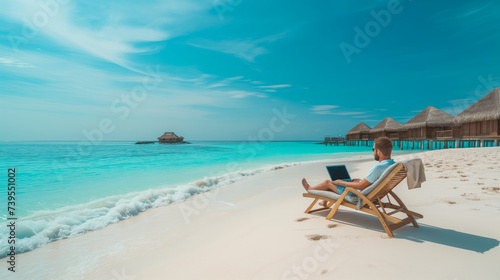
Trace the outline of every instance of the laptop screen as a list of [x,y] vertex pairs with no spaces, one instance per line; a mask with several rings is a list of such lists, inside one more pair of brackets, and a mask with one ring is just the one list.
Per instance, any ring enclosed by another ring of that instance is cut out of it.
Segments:
[[326,166],[326,168],[329,174],[332,181],[337,180],[351,181],[351,179],[349,174],[345,166],[346,165],[335,165],[333,166]]

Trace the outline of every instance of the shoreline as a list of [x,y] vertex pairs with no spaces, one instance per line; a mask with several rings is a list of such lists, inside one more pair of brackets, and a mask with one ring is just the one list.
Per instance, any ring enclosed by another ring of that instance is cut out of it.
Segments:
[[[396,192],[410,209],[423,214],[425,218],[418,220],[421,229],[405,227],[395,232],[396,238],[387,239],[380,225],[364,215],[343,209],[330,221],[325,220],[322,212],[315,214],[302,214],[311,201],[302,197],[301,177],[306,177],[313,185],[327,178],[326,162],[309,163],[260,173],[188,199],[178,204],[154,208],[109,226],[73,237],[56,241],[18,256],[20,261],[19,274],[27,279],[34,276],[38,279],[113,279],[114,275],[127,275],[140,279],[192,279],[196,278],[211,279],[300,279],[294,272],[295,265],[303,268],[315,251],[323,250],[324,260],[316,260],[316,269],[306,271],[310,279],[321,279],[335,277],[351,280],[353,268],[373,266],[374,270],[358,271],[360,277],[384,278],[386,264],[406,273],[433,260],[442,262],[441,271],[437,268],[411,275],[409,279],[428,277],[432,279],[451,279],[460,275],[460,279],[471,279],[476,275],[489,280],[500,271],[495,264],[500,255],[498,244],[500,233],[487,225],[499,223],[500,192],[496,193],[498,166],[487,166],[486,161],[497,162],[500,152],[498,148],[467,149],[431,151],[395,156],[396,161],[409,157],[421,157],[426,165],[427,180],[420,189],[409,191],[404,181],[396,188]],[[361,159],[346,163],[352,177],[363,177],[373,164],[373,159]],[[400,255],[401,259],[391,259],[389,265],[381,260],[390,255]],[[380,252],[381,259],[370,257],[366,252]],[[467,271],[467,262],[474,263],[476,270]],[[474,170],[467,170],[468,164],[474,164]],[[467,163],[465,153],[473,155]],[[465,241],[462,245],[456,241],[460,238]],[[337,164],[340,158],[330,161]],[[426,256],[432,250],[432,256]]]
[[[58,237],[36,244],[19,242],[17,248],[23,248],[16,254],[23,254],[44,246],[61,239],[71,238],[97,230],[105,228],[113,224],[118,223],[131,218],[155,208],[173,205],[185,201],[191,197],[218,189],[222,189],[236,182],[261,173],[264,173],[279,169],[306,164],[314,164],[335,161],[343,161],[341,162],[362,160],[369,156],[360,155],[356,155],[360,152],[352,152],[358,158],[344,157],[329,159],[320,159],[292,162],[287,162],[275,164],[262,163],[261,167],[242,170],[226,173],[219,175],[209,176],[183,184],[177,186],[173,188],[160,186],[156,188],[105,197],[81,204],[66,206],[52,210],[41,210],[27,216],[19,218],[18,222],[31,222],[40,220],[44,216],[54,216],[54,219],[61,219],[60,215],[69,214],[87,209],[94,209],[100,205],[105,205],[113,202],[113,207],[108,209],[108,212],[117,207],[119,203],[129,203],[139,197],[146,200],[151,200],[149,196],[156,194],[155,200],[144,209],[131,209],[137,213],[126,214],[125,216],[116,217],[117,221],[111,221],[106,224],[101,224],[94,228],[85,229],[67,236]],[[0,259],[1,260],[7,256],[3,255]],[[175,194],[175,198],[169,197]],[[167,199],[166,203],[161,201]],[[35,240],[40,238],[35,236]],[[185,192],[180,195],[179,192]]]

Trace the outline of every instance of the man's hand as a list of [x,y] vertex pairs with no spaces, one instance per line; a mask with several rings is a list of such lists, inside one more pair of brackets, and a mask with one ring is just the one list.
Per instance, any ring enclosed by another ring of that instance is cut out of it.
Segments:
[[345,182],[341,180],[336,180],[331,182],[335,185],[340,185],[343,183],[341,182]]
[[362,180],[358,178],[356,178],[351,180],[354,182],[361,182]]
[[350,182],[339,180],[334,181],[334,183],[339,184],[343,186],[352,188],[360,190],[362,190],[370,185],[371,185],[371,183],[365,179],[355,182],[355,181]]

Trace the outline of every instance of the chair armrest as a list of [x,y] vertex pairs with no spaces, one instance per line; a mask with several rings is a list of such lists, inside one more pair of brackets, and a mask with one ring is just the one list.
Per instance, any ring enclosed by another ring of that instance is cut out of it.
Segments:
[[350,187],[346,187],[345,190],[354,194],[361,198],[365,198],[366,200],[366,196],[363,194],[358,190]]

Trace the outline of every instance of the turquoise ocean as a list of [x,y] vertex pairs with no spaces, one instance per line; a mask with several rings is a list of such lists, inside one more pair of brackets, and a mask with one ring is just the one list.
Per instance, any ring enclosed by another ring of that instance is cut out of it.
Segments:
[[[84,144],[77,142],[2,142],[0,146],[0,165],[5,183],[0,192],[0,199],[4,206],[0,214],[1,224],[7,224],[7,192],[8,168],[15,168],[16,190],[15,196],[16,200],[15,215],[18,219],[16,223],[16,249],[18,253],[31,250],[58,239],[67,238],[109,225],[136,215],[151,208],[177,203],[186,199],[193,195],[214,189],[255,174],[272,170],[280,166],[284,167],[306,161],[328,160],[356,155],[371,155],[371,147],[328,146],[307,142],[194,142],[190,144],[149,144],[137,145],[132,142],[103,142],[98,145]],[[6,256],[8,246],[7,237],[9,232],[7,226],[1,226],[0,231],[0,257]]]

